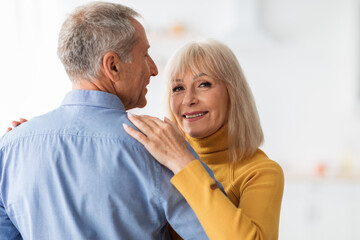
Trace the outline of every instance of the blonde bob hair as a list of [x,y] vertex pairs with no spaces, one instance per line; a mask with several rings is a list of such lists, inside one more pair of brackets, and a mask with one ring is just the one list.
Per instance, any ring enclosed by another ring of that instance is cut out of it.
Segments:
[[[182,78],[187,70],[191,71],[195,74],[203,73],[216,80],[222,81],[226,86],[230,102],[229,106],[228,125],[229,160],[234,162],[252,156],[263,142],[264,137],[254,99],[250,89],[237,59],[233,52],[225,45],[215,40],[204,40],[206,41],[191,42],[179,49],[169,60],[165,69],[165,78],[170,86],[173,80],[177,78]],[[173,115],[170,110],[171,119],[175,119]],[[170,88],[169,101],[171,97],[171,90]]]

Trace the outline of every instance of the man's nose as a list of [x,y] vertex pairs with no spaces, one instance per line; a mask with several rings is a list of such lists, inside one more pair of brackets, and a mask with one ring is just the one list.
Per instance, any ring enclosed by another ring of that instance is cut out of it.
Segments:
[[156,65],[152,58],[150,56],[150,68],[151,76],[155,76],[158,75],[158,70]]

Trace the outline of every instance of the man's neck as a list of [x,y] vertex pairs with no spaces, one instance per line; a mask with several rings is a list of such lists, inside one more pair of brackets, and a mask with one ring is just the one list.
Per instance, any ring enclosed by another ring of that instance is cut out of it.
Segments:
[[[116,95],[116,92],[112,84],[106,84],[106,82],[107,81],[101,82],[98,80],[93,81],[83,80],[79,80],[75,82],[73,82],[72,86],[72,90],[73,89],[93,90],[107,92]],[[105,82],[105,84],[103,83]]]

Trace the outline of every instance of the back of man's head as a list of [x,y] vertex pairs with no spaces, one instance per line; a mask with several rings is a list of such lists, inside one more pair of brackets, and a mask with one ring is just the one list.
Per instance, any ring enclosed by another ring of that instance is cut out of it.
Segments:
[[125,62],[131,62],[131,57],[130,52],[138,38],[135,30],[130,21],[132,19],[140,16],[137,12],[130,8],[119,4],[103,2],[94,2],[79,7],[66,19],[60,31],[58,42],[58,48],[57,52],[60,59],[63,64],[70,79],[74,82],[78,80],[87,80],[98,79],[103,56],[107,52],[112,51],[118,54],[120,59]]

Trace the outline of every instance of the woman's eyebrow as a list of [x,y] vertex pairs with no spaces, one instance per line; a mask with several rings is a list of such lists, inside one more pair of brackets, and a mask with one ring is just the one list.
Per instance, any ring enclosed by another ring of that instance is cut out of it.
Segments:
[[183,79],[175,79],[171,82],[174,83],[182,83],[183,81]]
[[194,80],[198,78],[203,76],[207,76],[208,75],[204,73],[200,73],[196,75],[193,77],[193,81]]
[[[204,73],[200,73],[196,75],[193,77],[193,81],[194,80],[198,78],[203,76],[207,76],[208,75]],[[183,83],[183,79],[178,78],[176,79],[175,79],[171,82],[174,83]]]

